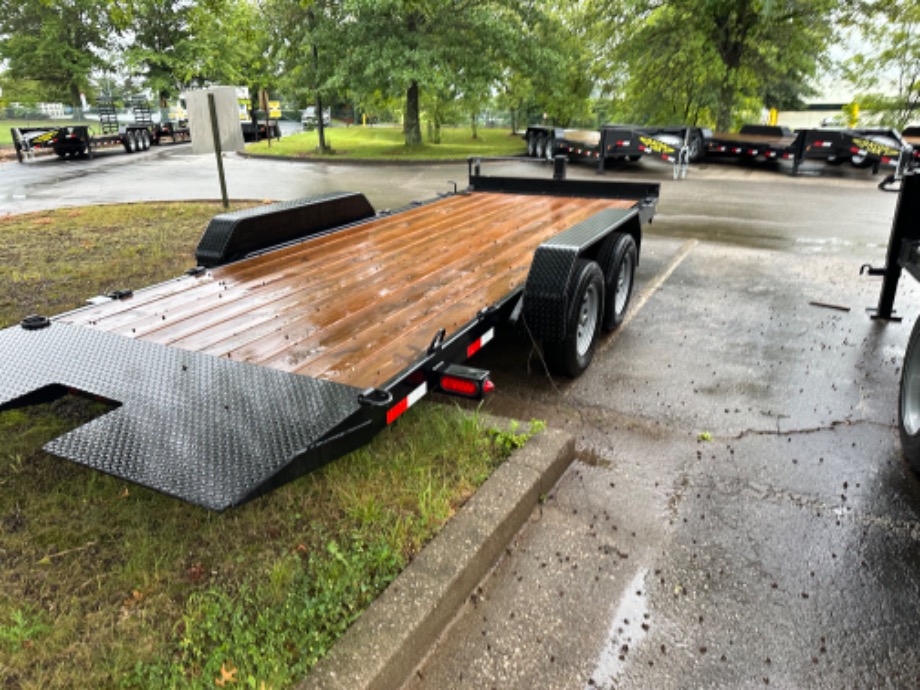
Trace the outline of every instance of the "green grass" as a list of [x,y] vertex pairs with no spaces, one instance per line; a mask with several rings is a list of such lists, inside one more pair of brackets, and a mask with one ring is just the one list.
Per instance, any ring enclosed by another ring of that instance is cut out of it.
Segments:
[[364,127],[360,126],[326,128],[327,145],[332,147],[334,153],[320,156],[316,152],[318,145],[318,135],[317,131],[304,132],[284,137],[280,140],[246,145],[246,152],[299,158],[381,160],[391,159],[412,160],[439,160],[464,159],[469,156],[508,156],[524,154],[526,147],[520,135],[512,135],[509,130],[489,129],[479,129],[477,138],[473,139],[469,128],[442,128],[442,144],[425,143],[417,147],[406,147],[401,127],[387,126]]
[[0,119],[0,146],[6,145],[11,147],[13,143],[11,129],[14,127],[57,127],[79,125],[86,125],[98,129],[99,126],[98,121],[75,121],[71,119],[63,120],[49,120],[45,119],[27,120],[12,120]]
[[[103,404],[68,396],[53,403],[0,413],[0,687],[21,690],[44,688],[205,688],[209,687],[286,688],[300,680],[349,625],[530,431],[490,432],[476,416],[452,406],[420,403],[366,447],[255,501],[222,514],[211,513],[44,453],[40,447],[52,438],[109,410]],[[79,305],[84,297],[120,287],[135,287],[171,277],[192,263],[190,254],[208,218],[220,210],[216,204],[151,204],[111,206],[12,216],[0,220],[2,323],[11,324],[27,312],[53,313]]]

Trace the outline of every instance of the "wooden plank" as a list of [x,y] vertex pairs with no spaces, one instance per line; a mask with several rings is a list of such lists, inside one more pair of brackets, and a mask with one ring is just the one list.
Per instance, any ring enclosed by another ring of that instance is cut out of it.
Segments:
[[630,208],[634,201],[483,193],[458,195],[209,271],[205,277],[181,279],[137,294],[134,298],[90,308],[62,318],[120,334],[363,387],[380,385],[417,360],[439,327],[451,333],[470,321],[478,311],[523,286],[535,248],[548,238],[608,207]]

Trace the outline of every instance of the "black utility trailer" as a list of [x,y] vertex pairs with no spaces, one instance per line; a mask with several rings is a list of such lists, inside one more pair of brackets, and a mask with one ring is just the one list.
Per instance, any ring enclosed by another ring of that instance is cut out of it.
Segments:
[[882,165],[903,169],[911,158],[912,148],[895,130],[881,128],[833,129],[805,129],[794,131],[782,126],[744,125],[738,133],[714,133],[706,143],[707,156],[733,156],[743,160],[752,160],[760,158],[768,160],[788,160],[793,162],[793,174],[797,174],[801,165],[807,160],[822,161],[830,165],[849,163],[858,168],[872,168],[874,173],[878,173]]
[[197,267],[175,280],[135,292],[123,291],[95,299],[89,306],[49,319],[36,315],[0,332],[0,410],[51,400],[70,392],[113,402],[118,408],[46,445],[49,452],[216,511],[243,503],[363,444],[432,389],[478,399],[491,387],[488,372],[467,366],[467,360],[492,339],[502,324],[521,324],[542,343],[545,361],[557,373],[576,377],[590,365],[599,331],[617,328],[628,309],[644,226],[652,220],[660,190],[657,184],[565,180],[563,158],[559,158],[551,180],[482,175],[482,161],[470,161],[469,188],[394,212],[375,213],[363,194],[330,194],[215,216],[196,249]]
[[648,127],[628,125],[607,124],[596,130],[584,130],[566,129],[540,125],[529,126],[523,136],[527,144],[527,156],[552,160],[556,154],[565,154],[570,160],[594,162],[602,173],[610,162],[637,161],[646,156],[673,164],[675,168],[675,178],[683,175],[687,162],[697,162],[703,155],[705,143],[712,134],[708,129],[688,126]]
[[98,106],[100,134],[87,125],[60,126],[44,128],[12,128],[12,134],[19,162],[30,160],[37,151],[50,150],[60,158],[92,158],[96,151],[103,148],[120,147],[130,153],[149,149],[154,140],[147,123],[135,123],[123,125],[118,122],[116,110],[112,98],[107,97],[99,99]]
[[[173,144],[190,141],[190,129],[187,119],[181,119],[171,120],[162,118],[158,121],[154,121],[148,100],[142,96],[134,96],[131,101],[136,125],[144,126],[148,130],[152,145],[161,145],[167,137]],[[161,115],[166,111],[161,110]]]
[[[911,170],[902,175],[898,202],[888,244],[885,266],[878,269],[865,264],[859,272],[883,278],[877,307],[869,310],[873,318],[888,321],[901,321],[894,309],[895,296],[902,269],[920,282],[920,170]],[[904,456],[915,471],[920,473],[920,317],[914,323],[908,342],[902,367],[899,391],[898,420],[900,438]]]

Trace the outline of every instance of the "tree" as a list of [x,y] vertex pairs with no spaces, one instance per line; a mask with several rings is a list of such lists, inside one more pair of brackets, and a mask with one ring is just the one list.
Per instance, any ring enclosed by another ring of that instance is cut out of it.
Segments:
[[78,110],[81,106],[80,94],[88,88],[92,71],[103,66],[101,55],[108,46],[112,31],[104,0],[23,0],[19,2],[5,3],[4,10],[0,15],[0,58],[7,60],[9,70],[18,80],[32,80],[42,84],[49,99],[56,98],[70,103]]
[[602,27],[601,16],[632,17],[615,22],[610,29],[601,28],[594,40],[606,66],[624,64],[626,69],[614,69],[610,83],[627,113],[657,120],[677,117],[693,123],[715,123],[717,129],[730,129],[734,113],[751,99],[770,105],[783,105],[768,98],[791,102],[810,90],[809,81],[823,58],[833,27],[832,14],[837,4],[834,0],[587,0],[586,12],[593,25]]
[[194,63],[199,41],[193,33],[192,18],[195,7],[192,0],[130,0],[126,4],[113,7],[112,14],[115,25],[123,32],[130,32],[133,39],[124,52],[127,69],[141,77],[146,87],[156,95],[160,107],[166,107],[170,98],[187,85],[184,80],[188,77],[187,66]]
[[438,98],[464,97],[468,104],[474,104],[477,93],[485,96],[501,72],[508,49],[517,39],[516,27],[518,20],[513,0],[343,0],[344,15],[339,28],[339,48],[336,54],[336,74],[334,83],[342,89],[349,88],[362,97],[372,97],[378,90],[388,94],[401,93],[404,98],[404,129],[406,146],[421,144],[421,105],[423,92]]
[[341,1],[335,0],[269,0],[266,9],[266,15],[269,19],[269,28],[272,57],[280,74],[279,83],[286,92],[296,97],[301,107],[311,102],[316,108],[320,150],[327,150],[322,113],[324,102],[328,104],[333,94],[331,85],[334,75],[335,58],[341,48],[341,37],[338,28],[342,15]]
[[880,113],[882,123],[901,129],[915,117],[920,103],[920,1],[867,0],[855,3],[843,20],[845,26],[856,28],[867,47],[871,45],[871,52],[860,51],[843,65],[844,76],[861,91],[858,101],[863,108]]

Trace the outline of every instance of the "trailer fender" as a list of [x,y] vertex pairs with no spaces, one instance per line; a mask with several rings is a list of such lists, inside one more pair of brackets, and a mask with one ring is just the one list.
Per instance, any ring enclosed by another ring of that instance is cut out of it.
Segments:
[[209,268],[228,263],[250,254],[288,243],[298,241],[319,233],[363,220],[374,216],[374,210],[364,195],[359,193],[330,193],[222,214],[214,217],[207,227],[196,249],[196,259],[199,265]]
[[523,311],[524,320],[531,333],[547,342],[563,342],[569,335],[568,322],[576,288],[576,267],[581,259],[597,261],[604,240],[614,232],[621,229],[631,235],[640,227],[637,208],[625,209],[607,209],[557,235],[540,245],[535,252],[524,288]]

